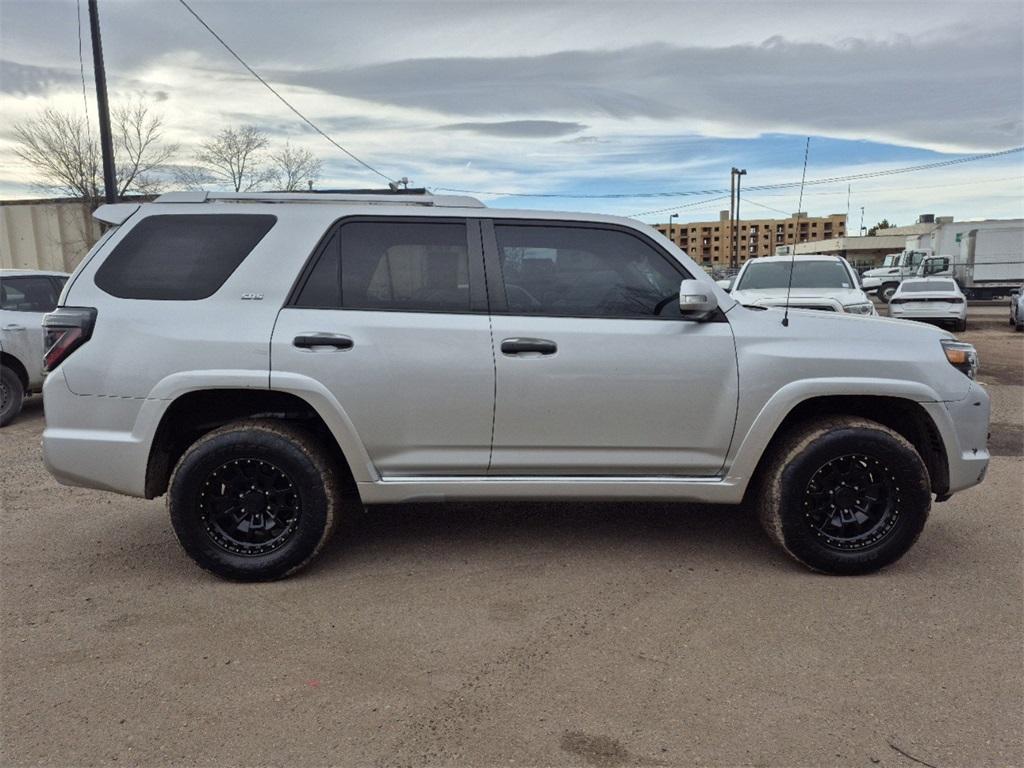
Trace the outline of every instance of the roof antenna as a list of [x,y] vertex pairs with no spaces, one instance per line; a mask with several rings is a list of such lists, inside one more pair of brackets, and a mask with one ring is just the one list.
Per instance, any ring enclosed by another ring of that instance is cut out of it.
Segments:
[[790,270],[785,303],[784,317],[782,321],[783,327],[788,327],[789,323],[788,316],[789,307],[793,276],[795,265],[796,246],[799,241],[799,221],[801,213],[803,196],[809,152],[810,136],[806,138],[802,178],[800,188],[798,208],[796,215],[796,227],[794,237],[795,243],[792,245]]

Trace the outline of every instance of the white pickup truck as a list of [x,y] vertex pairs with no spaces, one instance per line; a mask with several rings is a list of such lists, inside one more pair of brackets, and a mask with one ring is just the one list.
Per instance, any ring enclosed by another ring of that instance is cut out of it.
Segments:
[[906,278],[917,276],[920,266],[924,260],[932,258],[933,254],[931,250],[910,249],[885,256],[881,266],[864,272],[861,276],[861,281],[864,291],[868,293],[876,293],[884,302],[889,302],[902,280]]

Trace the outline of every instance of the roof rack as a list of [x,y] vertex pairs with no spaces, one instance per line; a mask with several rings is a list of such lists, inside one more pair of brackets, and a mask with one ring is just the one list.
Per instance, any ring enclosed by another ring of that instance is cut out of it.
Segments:
[[210,192],[203,190],[162,193],[154,202],[161,203],[251,202],[284,203],[308,202],[325,203],[349,203],[395,205],[413,205],[439,207],[484,208],[484,204],[475,198],[464,196],[433,195],[424,189],[401,189],[397,190],[334,190],[295,192]]

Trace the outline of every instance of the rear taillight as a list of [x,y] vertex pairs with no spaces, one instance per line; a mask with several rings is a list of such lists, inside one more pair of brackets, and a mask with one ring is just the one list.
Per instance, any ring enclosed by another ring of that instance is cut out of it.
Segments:
[[892,298],[889,303],[892,304],[902,304],[906,302],[906,299]]
[[95,308],[87,307],[61,307],[43,317],[44,345],[45,350],[43,364],[44,371],[52,371],[73,352],[90,339],[94,328],[97,312]]
[[964,299],[960,297],[955,297],[948,300],[950,303],[957,304],[962,304],[964,303]]

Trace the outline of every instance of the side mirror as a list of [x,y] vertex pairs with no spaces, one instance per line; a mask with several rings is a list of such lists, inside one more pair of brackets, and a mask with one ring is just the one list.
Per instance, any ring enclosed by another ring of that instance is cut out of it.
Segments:
[[681,315],[685,318],[701,321],[707,318],[718,306],[717,298],[707,282],[689,279],[681,282],[679,297],[679,304]]
[[715,281],[717,285],[725,291],[730,292],[731,291],[732,281],[731,279],[723,279]]

